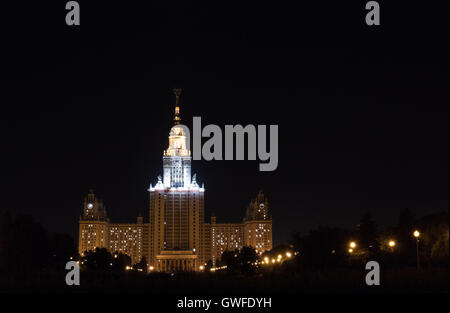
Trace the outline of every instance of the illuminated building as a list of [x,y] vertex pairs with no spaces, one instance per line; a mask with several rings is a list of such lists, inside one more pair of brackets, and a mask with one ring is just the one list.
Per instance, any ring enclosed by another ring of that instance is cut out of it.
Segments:
[[81,256],[84,251],[94,250],[97,247],[107,247],[108,243],[108,225],[109,221],[106,216],[106,211],[103,204],[95,195],[92,189],[83,202],[83,213],[80,217],[79,224],[79,252]]
[[217,260],[220,260],[221,256],[224,251],[231,250],[240,249],[244,246],[252,246],[260,256],[264,252],[272,249],[272,219],[268,209],[268,201],[261,190],[255,199],[251,201],[247,209],[246,215],[242,223],[217,223],[215,215],[211,217],[211,259],[215,265]]
[[163,154],[163,178],[159,177],[155,186],[150,185],[149,191],[150,195],[150,241],[149,262],[156,270],[163,271],[186,270],[197,270],[210,258],[206,253],[207,238],[205,238],[204,221],[204,195],[205,189],[197,183],[195,173],[191,178],[191,152],[188,148],[188,141],[187,129],[180,124],[179,101],[180,90],[175,90],[176,98],[174,125],[171,129],[169,135],[169,145]]
[[216,217],[211,217],[211,223],[205,223],[205,209],[204,204],[205,188],[197,182],[196,175],[191,173],[191,152],[189,148],[188,129],[181,122],[179,99],[181,90],[175,89],[176,98],[174,124],[169,133],[169,146],[163,153],[163,174],[157,178],[156,184],[149,187],[149,223],[144,223],[143,217],[139,216],[136,223],[110,223],[103,204],[92,191],[86,197],[83,206],[83,213],[79,222],[79,251],[80,255],[97,247],[106,248],[112,253],[117,251],[130,255],[133,263],[137,263],[145,256],[149,267],[157,271],[200,271],[209,259],[216,263],[224,251],[238,249],[246,245],[254,247],[259,254],[272,248],[272,222],[268,209],[268,201],[261,191],[248,207],[243,223],[216,223]]
[[83,202],[83,214],[80,218],[79,223],[79,254],[82,255],[85,251],[94,250],[97,248],[107,248],[111,253],[116,252],[120,252],[129,255],[134,263],[139,262],[148,252],[148,245],[145,241],[148,236],[148,224],[144,224],[141,216],[137,216],[137,223],[111,223],[106,215],[106,211],[102,202],[97,198],[92,189]]

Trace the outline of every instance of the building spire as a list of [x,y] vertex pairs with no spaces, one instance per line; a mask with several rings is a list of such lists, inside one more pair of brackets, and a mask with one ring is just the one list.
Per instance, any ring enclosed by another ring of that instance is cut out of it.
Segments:
[[177,88],[173,90],[176,97],[175,109],[174,124],[176,125],[180,124],[181,119],[180,112],[179,102],[179,98],[181,94],[182,89],[181,88]]

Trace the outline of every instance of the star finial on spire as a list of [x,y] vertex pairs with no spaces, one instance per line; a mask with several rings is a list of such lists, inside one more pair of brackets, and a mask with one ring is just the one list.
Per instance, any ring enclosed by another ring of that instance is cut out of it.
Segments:
[[176,88],[173,90],[176,97],[175,110],[175,114],[174,121],[175,125],[181,124],[180,123],[181,119],[179,109],[179,98],[181,94],[182,89],[180,88]]

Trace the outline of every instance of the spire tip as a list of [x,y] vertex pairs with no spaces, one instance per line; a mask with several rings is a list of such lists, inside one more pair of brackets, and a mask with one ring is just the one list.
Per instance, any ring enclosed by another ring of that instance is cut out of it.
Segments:
[[181,94],[182,89],[180,88],[176,88],[173,90],[176,98],[175,108],[175,112],[174,123],[176,125],[180,124],[181,119],[179,109],[179,98]]

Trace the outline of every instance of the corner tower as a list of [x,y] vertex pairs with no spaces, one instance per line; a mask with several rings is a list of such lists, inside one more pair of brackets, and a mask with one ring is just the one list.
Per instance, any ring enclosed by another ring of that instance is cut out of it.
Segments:
[[79,224],[79,242],[78,251],[80,255],[83,255],[85,251],[95,250],[95,247],[104,248],[108,247],[108,223],[109,221],[106,215],[106,211],[102,201],[98,199],[93,190],[91,189],[88,195],[85,197],[83,205],[83,213],[80,217]]
[[267,198],[261,190],[259,192],[255,199],[251,201],[247,209],[246,216],[243,221],[244,227],[244,241],[245,245],[254,247],[257,253],[260,254],[273,248],[272,235],[272,217],[269,211],[269,204]]

